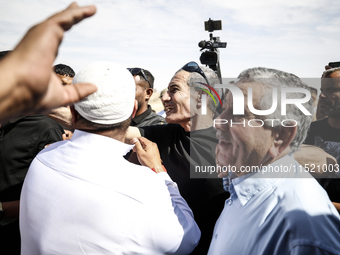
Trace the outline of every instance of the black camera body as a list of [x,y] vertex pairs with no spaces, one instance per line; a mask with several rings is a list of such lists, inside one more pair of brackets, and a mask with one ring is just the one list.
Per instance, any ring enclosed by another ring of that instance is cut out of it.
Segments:
[[211,32],[209,35],[211,39],[207,41],[205,40],[200,41],[198,45],[200,47],[200,51],[204,51],[201,53],[200,60],[201,64],[206,65],[207,65],[213,70],[216,72],[220,80],[221,83],[222,81],[219,59],[219,48],[226,48],[227,44],[227,42],[221,42],[219,37],[214,37],[212,33],[215,30],[222,30],[222,23],[220,20],[216,21],[212,20],[209,17],[209,21],[205,21],[205,30]]
[[329,62],[329,64],[328,65],[332,68],[340,67],[340,62]]

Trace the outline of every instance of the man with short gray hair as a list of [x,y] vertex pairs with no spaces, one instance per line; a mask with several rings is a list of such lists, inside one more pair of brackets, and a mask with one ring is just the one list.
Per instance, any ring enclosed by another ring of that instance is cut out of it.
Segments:
[[194,248],[200,239],[200,231],[193,218],[193,213],[179,193],[176,183],[171,180],[162,164],[156,145],[144,138],[134,139],[137,155],[141,163],[147,167],[135,165],[126,161],[123,156],[134,147],[123,143],[126,131],[137,108],[135,102],[135,83],[127,68],[108,62],[95,62],[79,72],[74,79],[74,83],[87,82],[96,84],[98,91],[72,106],[73,123],[75,130],[71,140],[50,145],[37,156],[31,165],[21,195],[20,227],[22,239],[22,254],[151,254],[189,254]]
[[[292,104],[287,105],[286,114],[282,117],[280,103],[276,110],[268,115],[262,115],[256,111],[269,110],[273,102],[272,98],[277,90],[279,99],[283,89],[291,93],[287,93],[288,98],[296,102],[308,95],[309,91],[307,87],[297,76],[277,70],[265,68],[252,68],[241,73],[234,85],[244,93],[244,114],[236,115],[234,113],[238,98],[232,93],[228,93],[223,104],[224,110],[215,121],[219,142],[216,148],[216,163],[223,168],[228,166],[233,170],[221,172],[220,176],[227,176],[226,187],[230,193],[230,197],[226,202],[216,225],[208,254],[260,254],[264,255],[283,254],[339,254],[340,246],[340,221],[339,216],[326,193],[313,177],[294,158],[292,154],[300,145],[304,139],[311,121],[311,116],[305,115],[302,110],[312,111],[311,100],[301,104],[299,108]],[[247,102],[252,95],[252,107]],[[295,88],[299,88],[302,93],[297,93]]]

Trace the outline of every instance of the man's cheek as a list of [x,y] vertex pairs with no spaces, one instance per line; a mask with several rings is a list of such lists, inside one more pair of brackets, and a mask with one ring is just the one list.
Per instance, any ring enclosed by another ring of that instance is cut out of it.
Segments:
[[216,156],[216,164],[217,164],[221,166],[225,166],[227,164],[226,161],[227,157],[224,153],[223,155],[219,149],[217,149]]

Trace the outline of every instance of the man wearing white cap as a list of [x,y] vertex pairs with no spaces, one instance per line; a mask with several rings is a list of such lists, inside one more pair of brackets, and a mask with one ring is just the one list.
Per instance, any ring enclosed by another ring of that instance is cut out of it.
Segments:
[[200,232],[193,218],[193,214],[185,201],[180,195],[176,184],[171,180],[161,162],[157,146],[146,139],[134,139],[139,159],[144,166],[137,166],[126,161],[123,157],[133,146],[123,143],[127,129],[136,110],[135,101],[135,83],[129,71],[122,67],[108,62],[97,62],[80,71],[74,78],[74,83],[85,82],[93,83],[98,87],[97,91],[72,107],[73,123],[75,131],[71,140],[52,144],[40,153],[33,162],[25,181],[21,197],[20,224],[23,254],[189,254],[194,248],[200,239]]

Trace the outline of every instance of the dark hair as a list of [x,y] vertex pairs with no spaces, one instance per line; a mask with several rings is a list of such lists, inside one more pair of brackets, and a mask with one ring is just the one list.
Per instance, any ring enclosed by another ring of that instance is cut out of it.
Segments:
[[[149,80],[151,87],[152,88],[154,88],[154,79],[155,81],[153,74],[152,76],[151,72],[145,69],[143,69],[144,72],[147,77],[148,81]],[[141,75],[140,77],[144,80],[144,79]]]
[[72,79],[75,75],[75,73],[73,69],[69,66],[62,64],[58,64],[53,67],[55,73],[60,75],[67,76],[71,77]]
[[11,50],[6,50],[8,51],[0,51],[0,60],[4,60],[2,59],[6,57],[5,56],[9,55],[7,54],[11,52]]
[[[82,127],[79,129],[84,131],[93,132],[109,131],[113,131],[113,130],[125,132],[131,124],[132,116],[131,116],[127,119],[119,123],[111,124],[100,124],[89,121],[79,114],[79,118],[77,121]],[[84,128],[85,126],[89,128]]]

